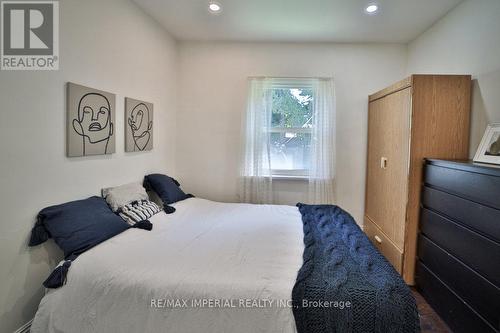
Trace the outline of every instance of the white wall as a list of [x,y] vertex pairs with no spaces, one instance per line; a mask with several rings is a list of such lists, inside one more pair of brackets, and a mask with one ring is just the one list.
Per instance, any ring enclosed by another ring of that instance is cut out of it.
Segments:
[[[145,173],[157,171],[176,175],[187,190],[199,196],[222,201],[237,201],[237,178],[242,114],[246,110],[247,76],[333,76],[337,94],[337,157],[336,190],[337,202],[361,222],[363,213],[366,151],[367,96],[411,73],[470,73],[474,75],[473,136],[471,147],[475,150],[487,122],[500,121],[500,19],[500,0],[469,0],[460,5],[407,47],[403,45],[345,44],[215,43],[184,42],[177,45],[166,32],[128,0],[61,0],[61,70],[54,72],[0,72],[0,95],[2,120],[0,124],[0,198],[2,215],[0,230],[0,332],[10,332],[32,318],[43,292],[41,284],[60,257],[60,253],[51,242],[38,248],[27,249],[27,240],[37,212],[45,206],[97,194],[100,188],[140,179]],[[111,156],[67,159],[65,155],[65,84],[70,81],[117,93],[117,153]],[[155,149],[151,152],[127,154],[123,153],[123,99],[126,95],[155,103]],[[276,202],[293,204],[304,199],[306,184],[300,181],[282,181],[277,184]]]
[[[182,184],[191,192],[199,196],[215,200],[232,202],[237,201],[237,178],[239,167],[241,117],[246,110],[247,87],[247,76],[287,76],[300,77],[331,76],[335,79],[337,115],[336,195],[338,204],[353,214],[357,221],[362,223],[364,199],[367,129],[367,95],[405,77],[407,55],[405,45],[386,45],[244,43],[208,43],[186,42],[179,44],[180,76],[180,88],[179,111],[177,116],[178,132],[177,139],[176,170]],[[307,189],[306,183],[299,181],[278,181],[277,202],[291,204],[303,200]]]
[[473,86],[472,118],[470,156],[474,155],[488,122],[500,122],[500,0],[467,0],[458,6],[409,45],[408,73],[472,74],[474,79]]
[[[0,174],[1,202],[0,244],[0,332],[12,332],[33,317],[43,293],[42,283],[62,254],[52,243],[32,249],[27,249],[27,241],[37,212],[46,206],[98,194],[101,187],[115,185],[141,179],[146,173],[155,171],[173,173],[175,149],[176,57],[175,41],[158,25],[128,0],[60,0],[60,70],[51,72],[14,72],[0,71],[0,147],[1,155]],[[116,136],[116,154],[107,157],[65,158],[65,84],[69,81],[117,93]],[[124,100],[125,95],[155,103],[155,146],[152,152],[124,154]]]

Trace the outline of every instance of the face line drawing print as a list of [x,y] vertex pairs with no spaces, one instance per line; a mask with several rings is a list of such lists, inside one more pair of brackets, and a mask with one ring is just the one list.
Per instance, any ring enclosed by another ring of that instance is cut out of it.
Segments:
[[[132,110],[127,120],[127,123],[131,131],[134,144],[134,151],[138,151],[136,149],[143,151],[147,148],[149,143],[151,139],[151,132],[153,124],[151,120],[151,114],[149,109],[145,103],[139,102]],[[147,137],[146,142],[138,142],[145,137]]]
[[113,125],[111,117],[111,107],[108,98],[102,94],[92,92],[82,96],[79,101],[77,118],[73,119],[72,125],[75,132],[82,137],[82,142],[83,156],[86,156],[87,144],[91,145],[95,145],[102,142],[105,142],[104,150],[103,154],[107,154],[109,141],[113,134]]

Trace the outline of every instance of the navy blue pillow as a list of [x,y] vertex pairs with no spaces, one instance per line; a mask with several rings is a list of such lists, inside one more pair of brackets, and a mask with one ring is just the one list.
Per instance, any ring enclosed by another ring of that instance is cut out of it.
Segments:
[[162,201],[164,205],[168,205],[192,197],[192,195],[184,193],[181,189],[179,183],[174,179],[165,175],[159,174],[153,174],[145,176],[144,185],[145,188],[154,190],[158,195]]
[[96,245],[128,229],[129,225],[120,217],[111,210],[103,198],[94,196],[84,200],[79,200],[45,208],[38,215],[38,219],[36,224],[32,231],[29,246],[34,246],[42,243],[52,236],[56,243],[63,251],[66,259],[75,257]]

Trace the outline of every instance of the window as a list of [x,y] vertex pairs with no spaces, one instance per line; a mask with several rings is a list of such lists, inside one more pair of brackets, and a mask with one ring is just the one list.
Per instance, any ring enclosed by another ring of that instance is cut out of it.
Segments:
[[269,129],[270,149],[270,162],[272,175],[279,176],[308,176],[311,163],[311,139],[313,123],[313,90],[309,88],[271,88],[271,95],[272,104],[271,111],[271,125]]
[[309,185],[309,201],[316,203],[333,203],[334,145],[334,99],[333,80],[320,78],[291,79],[271,78],[251,78],[249,84],[249,94],[245,122],[240,189],[240,198],[242,202],[261,203],[273,203],[273,178],[286,177],[307,178]]

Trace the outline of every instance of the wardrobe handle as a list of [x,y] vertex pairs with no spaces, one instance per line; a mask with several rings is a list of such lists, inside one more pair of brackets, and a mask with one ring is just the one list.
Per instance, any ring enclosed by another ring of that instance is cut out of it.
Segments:
[[381,157],[380,166],[382,169],[386,169],[387,168],[388,160],[386,157]]
[[382,240],[379,236],[375,235],[374,238],[377,243],[381,244],[382,242]]

